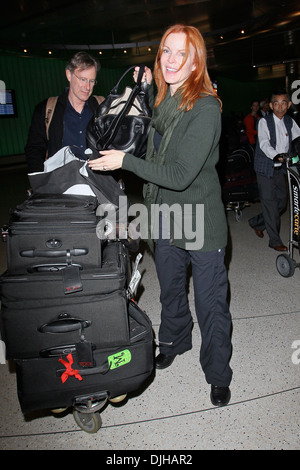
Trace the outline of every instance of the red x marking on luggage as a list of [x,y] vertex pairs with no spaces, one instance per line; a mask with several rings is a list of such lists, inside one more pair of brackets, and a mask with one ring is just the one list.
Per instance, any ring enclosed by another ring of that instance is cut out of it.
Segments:
[[80,382],[82,379],[82,377],[80,375],[78,370],[72,368],[72,365],[74,361],[72,355],[73,354],[68,354],[67,357],[68,362],[60,358],[59,361],[60,362],[66,367],[66,372],[65,370],[61,376],[61,379],[64,384],[65,383],[69,376],[75,376]]

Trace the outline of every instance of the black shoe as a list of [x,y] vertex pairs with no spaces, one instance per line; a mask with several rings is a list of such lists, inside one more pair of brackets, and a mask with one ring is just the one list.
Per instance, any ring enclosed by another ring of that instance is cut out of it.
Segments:
[[231,393],[229,387],[223,387],[212,385],[211,388],[211,392],[210,396],[212,404],[215,406],[224,406],[228,404],[230,400],[231,396]]
[[176,356],[177,355],[165,355],[161,353],[155,358],[155,365],[157,369],[164,369],[170,366],[173,362]]

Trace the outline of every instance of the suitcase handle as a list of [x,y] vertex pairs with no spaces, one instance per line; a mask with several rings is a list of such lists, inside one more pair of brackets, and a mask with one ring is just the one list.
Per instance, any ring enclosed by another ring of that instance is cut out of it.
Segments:
[[[55,272],[60,271],[70,266],[66,263],[58,263],[56,264],[43,264],[33,265],[28,267],[27,270],[28,273],[41,272]],[[71,267],[72,266],[75,266],[81,270],[83,269],[81,265],[72,263]]]
[[60,356],[66,355],[70,353],[75,353],[76,351],[76,345],[74,344],[70,344],[72,345],[67,345],[54,347],[46,349],[44,349],[39,352],[39,356],[45,358],[62,357]]
[[88,253],[88,249],[84,248],[73,248],[75,249],[67,250],[38,250],[34,249],[30,250],[23,250],[20,252],[20,256],[23,257],[28,257],[32,258],[37,257],[47,257],[49,258],[67,256],[80,256],[85,255]]
[[38,328],[38,331],[42,333],[66,333],[74,331],[81,330],[90,326],[91,325],[91,321],[84,320],[79,318],[72,317],[66,313],[61,313],[58,318],[50,322],[45,324]]
[[[97,366],[89,368],[80,369],[76,369],[76,372],[81,376],[88,376],[98,374],[106,374],[110,369],[110,365],[107,360],[104,363],[99,366]],[[56,372],[56,376],[59,377],[64,373],[66,369],[58,369]]]
[[87,376],[97,374],[106,374],[110,369],[110,365],[108,361],[106,359],[105,362],[99,366],[97,366],[89,368],[79,369],[78,371],[81,376]]

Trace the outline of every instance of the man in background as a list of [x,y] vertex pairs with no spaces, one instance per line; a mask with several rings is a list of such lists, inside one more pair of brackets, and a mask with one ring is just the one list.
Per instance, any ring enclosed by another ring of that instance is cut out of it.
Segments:
[[273,93],[271,98],[270,107],[273,112],[265,117],[260,119],[258,125],[258,140],[255,153],[254,162],[254,168],[257,176],[257,180],[262,212],[249,220],[250,227],[253,228],[258,237],[263,238],[265,228],[269,236],[269,247],[277,251],[287,251],[287,247],[283,243],[280,237],[280,218],[282,213],[286,207],[287,199],[286,168],[282,154],[289,153],[291,146],[291,142],[300,135],[300,129],[296,123],[287,113],[292,103],[288,94],[284,90],[280,90]]
[[267,99],[263,99],[260,103],[260,109],[258,113],[260,117],[264,117],[270,113],[269,100]]
[[64,146],[71,146],[73,152],[78,158],[85,159],[86,141],[86,128],[88,123],[97,109],[98,105],[105,98],[92,96],[93,89],[96,82],[96,77],[100,67],[99,62],[85,52],[78,52],[68,62],[65,71],[69,86],[48,109],[49,103],[47,99],[38,104],[34,111],[28,137],[27,143],[25,147],[25,154],[29,173],[44,171],[44,160],[52,156]]

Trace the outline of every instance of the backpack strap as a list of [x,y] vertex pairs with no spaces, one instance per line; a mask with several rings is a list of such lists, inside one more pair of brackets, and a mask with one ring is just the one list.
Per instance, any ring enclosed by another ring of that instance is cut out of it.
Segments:
[[49,97],[47,101],[46,108],[45,119],[46,131],[46,135],[48,141],[49,139],[49,128],[53,115],[55,107],[57,102],[58,96],[54,97]]
[[99,106],[105,99],[103,96],[98,96],[94,95],[93,96],[97,101]]

